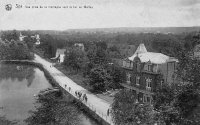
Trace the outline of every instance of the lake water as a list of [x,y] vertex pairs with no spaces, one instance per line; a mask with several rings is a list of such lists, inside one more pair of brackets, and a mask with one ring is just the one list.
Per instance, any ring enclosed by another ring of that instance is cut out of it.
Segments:
[[[32,115],[28,112],[31,111],[29,110],[36,111],[36,107],[34,106],[38,106],[41,104],[36,103],[36,97],[34,97],[35,93],[37,95],[41,90],[52,87],[44,75],[43,71],[35,67],[30,66],[26,65],[8,64],[0,64],[0,116],[5,116],[6,119],[10,121],[17,120],[19,125],[27,125],[27,123],[23,121]],[[78,121],[78,125],[98,125],[96,122],[85,114],[80,111],[74,111],[79,113],[75,114],[76,117],[77,115]],[[74,107],[74,110],[79,110],[76,108],[71,103],[70,107]]]

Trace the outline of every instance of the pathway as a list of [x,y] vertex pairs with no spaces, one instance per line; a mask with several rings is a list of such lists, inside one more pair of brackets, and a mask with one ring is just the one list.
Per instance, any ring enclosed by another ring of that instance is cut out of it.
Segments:
[[[99,98],[95,95],[91,93],[82,87],[78,85],[70,79],[60,71],[56,69],[57,68],[50,66],[53,64],[49,62],[42,58],[36,54],[35,55],[35,61],[38,63],[42,64],[45,69],[49,72],[58,83],[61,87],[62,87],[72,95],[76,98],[78,97],[75,95],[75,91],[79,91],[83,93],[82,94],[86,93],[88,98],[87,103],[85,101],[81,101],[92,110],[96,112],[99,116],[112,125],[114,125],[112,121],[110,116],[107,116],[107,111],[110,106],[110,104],[106,101]],[[69,88],[70,86],[71,90],[69,92]]]

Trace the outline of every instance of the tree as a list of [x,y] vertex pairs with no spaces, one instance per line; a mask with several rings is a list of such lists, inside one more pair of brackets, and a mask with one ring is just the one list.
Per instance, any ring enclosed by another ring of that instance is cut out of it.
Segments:
[[77,125],[79,121],[78,115],[78,111],[70,104],[70,101],[63,100],[65,99],[63,97],[60,91],[55,93],[51,93],[47,95],[39,97],[36,104],[40,104],[41,105],[37,106],[37,109],[33,111],[30,111],[30,115],[31,114],[25,121],[28,125],[66,125]]
[[106,50],[103,49],[95,46],[92,46],[87,53],[87,56],[90,62],[91,63],[97,65],[107,65],[107,64],[109,61],[108,55],[106,51]]
[[121,88],[120,82],[121,83],[122,83],[124,79],[124,76],[123,71],[119,66],[112,64],[106,67],[108,71],[108,72],[112,78],[112,82],[113,83],[109,84],[108,88],[113,89],[117,89]]
[[200,76],[200,71],[199,73],[200,67],[200,62],[192,56],[191,56],[190,52],[184,51],[179,54],[179,61],[178,76],[180,81],[178,83],[172,84],[168,84],[166,83],[157,90],[155,95],[154,102],[154,106],[155,110],[160,114],[158,115],[157,116],[157,120],[158,119],[167,125],[175,124],[176,125],[195,125],[199,123],[200,121],[200,109],[199,111],[200,103],[200,82],[199,84]]
[[85,67],[87,60],[85,53],[81,50],[76,48],[72,48],[68,50],[65,52],[65,54],[64,63],[63,63],[66,67],[71,68],[77,72]]
[[23,42],[11,40],[11,42],[7,43],[0,42],[0,59],[9,60],[13,60],[17,59],[20,60],[29,59],[33,59],[34,56],[31,53],[26,44],[23,43]]
[[136,103],[136,97],[134,92],[130,90],[122,90],[116,94],[114,100],[113,104],[112,105],[112,109],[111,111],[114,124],[119,125],[136,125],[153,124],[153,117],[152,119],[153,108],[151,105],[147,104],[142,104]]
[[7,31],[3,32],[2,36],[1,34],[1,39],[4,41],[8,40],[7,41],[15,40],[15,41],[19,40],[19,38],[16,30],[11,30],[13,31]]
[[55,39],[51,36],[47,34],[43,36],[41,36],[41,41],[40,39],[41,45],[38,47],[41,48],[44,52],[44,56],[48,58],[55,57],[56,53],[57,47]]
[[25,43],[26,43],[28,48],[31,50],[33,49],[33,46],[36,41],[32,38],[31,37],[29,34],[28,36],[24,38]]
[[93,91],[100,92],[105,91],[110,85],[111,83],[112,85],[112,78],[105,68],[101,66],[96,66],[98,67],[94,67],[91,71],[89,77],[89,83],[90,85],[93,89]]

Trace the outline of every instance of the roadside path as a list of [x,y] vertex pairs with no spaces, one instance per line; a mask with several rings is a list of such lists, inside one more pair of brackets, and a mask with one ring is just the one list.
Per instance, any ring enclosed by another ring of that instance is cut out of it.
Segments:
[[[91,93],[82,87],[78,85],[70,79],[64,74],[60,71],[58,70],[54,67],[52,67],[52,63],[49,62],[42,58],[36,54],[35,55],[35,62],[42,64],[45,69],[49,72],[58,83],[61,87],[62,87],[72,95],[76,98],[78,97],[75,95],[75,91],[80,92],[83,94],[85,93],[86,94],[88,99],[87,98],[87,103],[84,101],[82,101],[83,103],[84,104],[92,110],[96,112],[100,117],[112,125],[114,125],[111,119],[110,112],[108,117],[107,115],[107,111],[110,107],[110,104],[106,101],[97,97],[97,96]],[[69,86],[72,89],[70,90],[69,91]]]

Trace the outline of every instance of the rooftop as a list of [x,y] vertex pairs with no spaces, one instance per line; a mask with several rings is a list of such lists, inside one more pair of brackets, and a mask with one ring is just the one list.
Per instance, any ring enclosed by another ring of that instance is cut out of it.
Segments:
[[170,57],[161,53],[152,52],[148,52],[144,44],[140,44],[134,54],[131,57],[127,58],[132,61],[136,58],[134,57],[139,57],[140,61],[143,62],[149,62],[149,61],[154,64],[162,64],[168,62],[178,62],[178,60],[172,57]]

